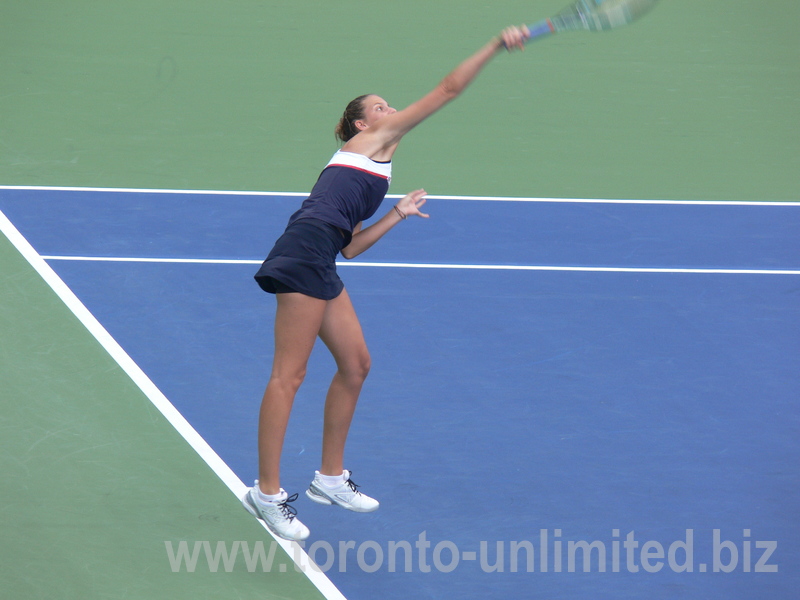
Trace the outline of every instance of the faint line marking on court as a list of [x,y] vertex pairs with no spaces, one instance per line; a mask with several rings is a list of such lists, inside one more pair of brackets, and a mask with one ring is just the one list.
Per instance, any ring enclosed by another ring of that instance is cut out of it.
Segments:
[[[484,270],[527,271],[588,272],[619,273],[705,274],[800,275],[800,270],[786,269],[753,269],[642,267],[578,266],[536,265],[465,264],[364,262],[349,261],[335,263],[341,267],[400,268],[419,269]],[[43,255],[43,260],[60,261],[106,262],[150,263],[163,264],[187,264],[244,265],[261,265],[263,260],[243,259],[168,258],[148,257],[119,257]]]

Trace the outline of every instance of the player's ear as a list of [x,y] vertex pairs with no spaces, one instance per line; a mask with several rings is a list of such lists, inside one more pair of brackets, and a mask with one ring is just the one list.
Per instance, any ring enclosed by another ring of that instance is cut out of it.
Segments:
[[368,125],[362,120],[356,120],[354,123],[355,127],[361,131],[362,131],[368,128]]

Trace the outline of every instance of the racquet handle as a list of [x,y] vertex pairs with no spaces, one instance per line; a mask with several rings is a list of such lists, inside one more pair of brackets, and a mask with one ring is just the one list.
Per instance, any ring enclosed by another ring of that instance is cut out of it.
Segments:
[[555,28],[549,18],[528,26],[527,26],[530,32],[530,37],[525,41],[528,43],[539,38],[556,32]]

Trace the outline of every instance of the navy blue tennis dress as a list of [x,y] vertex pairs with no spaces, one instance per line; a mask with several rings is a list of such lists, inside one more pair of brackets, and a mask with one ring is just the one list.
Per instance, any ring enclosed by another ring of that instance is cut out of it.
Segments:
[[335,261],[339,252],[350,243],[354,226],[375,214],[387,193],[391,177],[391,162],[383,163],[374,161],[363,155],[339,150],[322,172],[310,195],[290,218],[288,225],[257,273],[255,279],[263,290],[270,293],[297,292],[324,300],[334,299],[340,294],[344,286],[336,271]]

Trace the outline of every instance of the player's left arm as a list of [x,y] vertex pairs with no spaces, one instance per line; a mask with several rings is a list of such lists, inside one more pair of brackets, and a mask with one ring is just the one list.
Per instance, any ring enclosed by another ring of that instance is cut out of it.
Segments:
[[426,193],[424,189],[412,191],[404,197],[378,221],[363,230],[361,222],[354,228],[351,241],[341,252],[345,259],[353,259],[371,247],[393,227],[409,216],[417,216],[428,219],[428,214],[423,213],[419,210],[426,202]]

